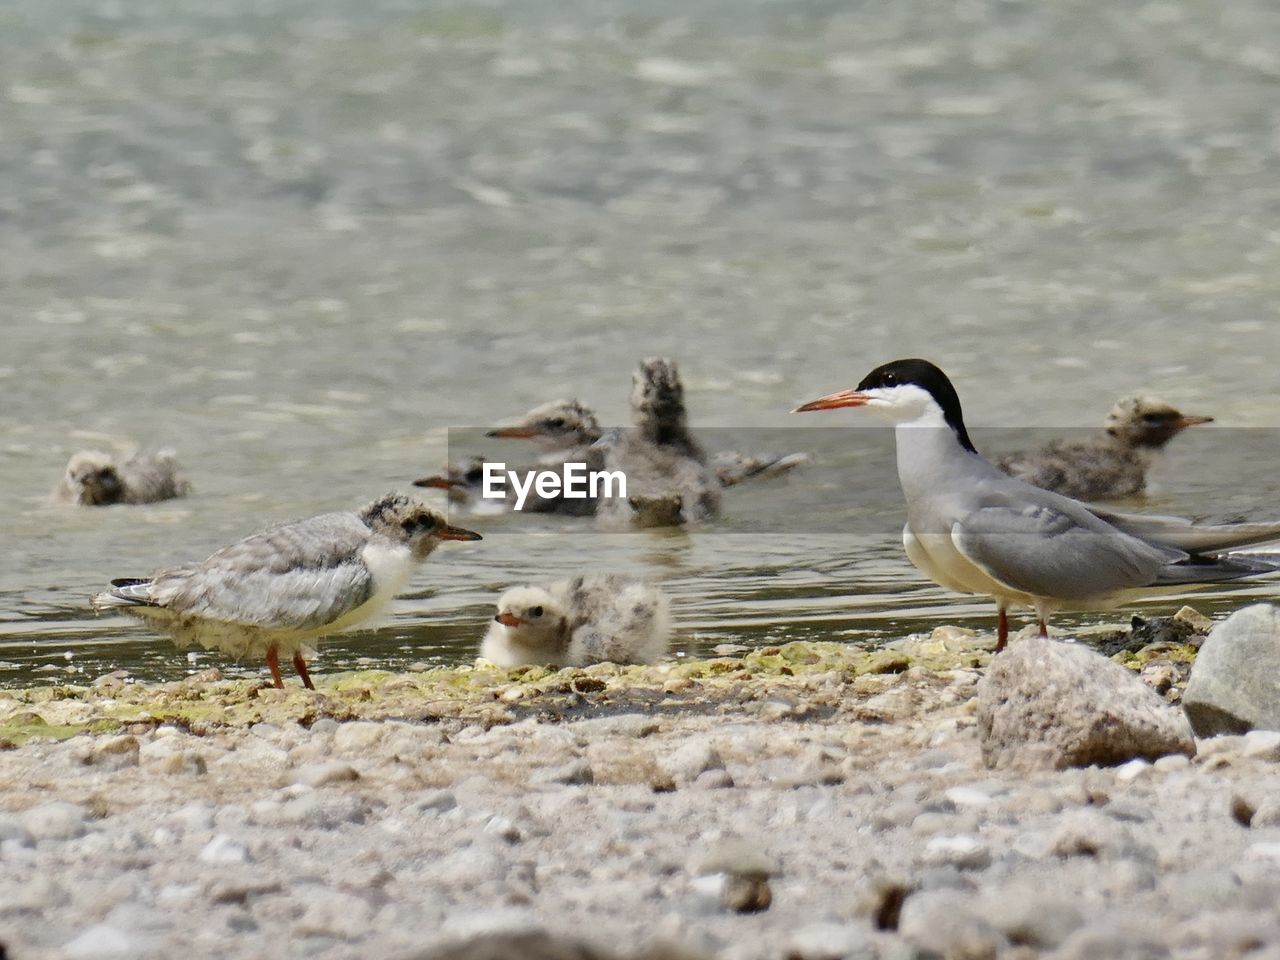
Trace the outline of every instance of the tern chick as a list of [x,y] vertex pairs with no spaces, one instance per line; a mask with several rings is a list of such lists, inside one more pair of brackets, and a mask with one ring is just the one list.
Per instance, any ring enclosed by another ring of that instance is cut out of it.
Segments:
[[482,642],[480,656],[506,668],[525,664],[579,666],[601,662],[638,664],[655,663],[665,654],[671,633],[669,605],[665,595],[652,585],[613,575],[578,576],[543,587],[523,586],[507,590],[498,601],[498,611]]
[[908,558],[929,578],[948,590],[992,597],[999,615],[997,650],[1003,649],[1008,637],[1007,609],[1013,605],[1035,608],[1044,637],[1052,611],[1100,609],[1179,585],[1225,581],[1275,571],[1280,565],[1275,556],[1232,554],[1230,549],[1280,538],[1280,523],[1196,524],[1179,518],[1115,513],[1094,507],[1006,476],[978,453],[965,427],[959,397],[947,376],[928,360],[913,359],[890,362],[874,369],[856,387],[805,404],[796,412],[867,406],[882,412],[894,423],[898,475],[908,511],[902,538]]
[[480,541],[479,534],[449,525],[443,517],[413,499],[392,492],[358,512],[335,512],[273,526],[220,550],[202,562],[160,572],[147,579],[113,579],[111,589],[92,598],[97,611],[117,611],[141,618],[171,637],[179,648],[197,645],[237,657],[265,657],[276,687],[284,687],[278,664],[281,652],[290,657],[306,688],[313,689],[302,652],[316,638],[360,625],[377,616],[406,584],[416,564],[426,558],[442,540]]
[[[590,446],[599,438],[601,431],[593,413],[576,400],[560,400],[537,407],[509,425],[488,431],[487,437],[534,439],[545,451],[537,464],[513,469],[522,476],[531,471],[562,468],[566,463],[584,463],[588,471],[603,469],[603,457]],[[517,497],[511,484],[507,484],[505,501],[483,498],[484,457],[477,456],[449,465],[443,473],[414,480],[415,486],[445,490],[450,503],[477,513],[506,511],[515,505]],[[593,498],[566,497],[561,493],[546,497],[530,489],[522,507],[525,512],[588,516],[594,514],[596,506]]]
[[119,464],[109,453],[91,450],[78,452],[70,458],[63,476],[51,495],[52,503],[91,506],[102,506],[118,504],[144,504],[185,496],[190,492],[190,484],[179,476],[176,461],[171,451],[163,451],[151,456],[136,454]]
[[605,470],[622,472],[626,476],[628,497],[601,498],[596,515],[608,524],[632,522],[642,526],[676,525],[713,519],[719,514],[721,484],[707,464],[706,454],[688,431],[682,384],[674,361],[664,358],[644,359],[633,376],[632,404],[634,428],[608,432],[594,446],[603,452]]
[[1168,442],[1188,426],[1212,422],[1212,417],[1185,415],[1169,404],[1151,397],[1138,395],[1122,398],[1108,414],[1104,435],[1081,441],[1054,441],[1038,451],[1017,453],[1001,457],[996,463],[1004,472],[1039,487],[1081,500],[1103,500],[1142,494],[1145,490],[1147,471]]

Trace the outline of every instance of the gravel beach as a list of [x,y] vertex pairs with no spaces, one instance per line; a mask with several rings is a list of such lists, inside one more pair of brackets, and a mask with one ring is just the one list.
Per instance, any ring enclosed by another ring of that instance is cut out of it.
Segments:
[[798,958],[877,957],[1280,957],[1280,775],[1280,733],[1199,740],[1197,756],[1028,774],[987,769],[979,749],[975,691],[986,668],[989,640],[946,630],[872,654],[833,644],[803,644],[654,667],[500,671],[486,668],[330,676],[313,692],[203,674],[149,688],[112,675],[87,688],[52,687],[0,694],[0,934],[10,958],[185,957],[401,957],[462,955],[458,943],[487,933],[528,937],[541,930],[586,943],[580,950],[555,940],[543,954],[519,945],[489,956]]

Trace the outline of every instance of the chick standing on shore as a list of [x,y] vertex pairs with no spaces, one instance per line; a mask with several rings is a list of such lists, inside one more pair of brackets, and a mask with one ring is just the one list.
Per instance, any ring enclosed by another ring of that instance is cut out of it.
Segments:
[[445,540],[480,541],[478,533],[450,526],[445,519],[416,501],[399,494],[387,494],[359,512],[340,511],[273,526],[214,553],[206,561],[160,572],[147,579],[113,579],[111,589],[92,598],[97,611],[117,611],[144,619],[171,636],[180,649],[194,644],[239,658],[250,655],[266,658],[276,687],[283,688],[278,659],[280,654],[292,655],[292,663],[307,688],[314,689],[303,658],[308,643],[319,637],[360,625],[379,615],[407,582],[415,566]]
[[653,664],[665,654],[671,631],[668,599],[654,586],[613,575],[576,576],[544,587],[524,586],[508,589],[498,600],[498,610],[482,642],[480,656],[504,667],[528,664],[567,666],[580,666],[600,662]]

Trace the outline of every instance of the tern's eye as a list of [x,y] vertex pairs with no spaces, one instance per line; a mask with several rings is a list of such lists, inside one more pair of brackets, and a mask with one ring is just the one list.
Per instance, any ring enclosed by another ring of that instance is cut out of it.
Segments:
[[546,420],[546,424],[549,428],[556,429],[560,429],[565,426],[565,422],[563,418],[557,417]]
[[531,608],[529,614],[531,618],[540,618],[543,614],[543,607],[539,605]]
[[483,477],[483,469],[480,467],[476,467],[469,470],[465,473],[464,478],[468,483],[479,483]]
[[1143,421],[1149,424],[1156,424],[1161,423],[1169,419],[1169,415],[1162,413],[1148,413],[1143,416]]

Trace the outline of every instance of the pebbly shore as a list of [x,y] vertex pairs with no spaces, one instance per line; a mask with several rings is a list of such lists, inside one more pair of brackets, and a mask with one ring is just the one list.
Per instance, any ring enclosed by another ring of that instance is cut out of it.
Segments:
[[[991,657],[990,639],[945,629],[871,653],[843,645],[802,643],[652,667],[500,670],[486,667],[320,677],[318,692],[221,678],[215,669],[170,684],[142,685],[112,674],[88,686],[0,691],[0,935],[9,958],[342,957],[789,958],[1280,957],[1280,733],[1198,739],[1195,753],[1100,767],[1029,772],[987,768],[979,745],[977,691]],[[1194,643],[1148,637],[1112,653],[1176,703]]]

